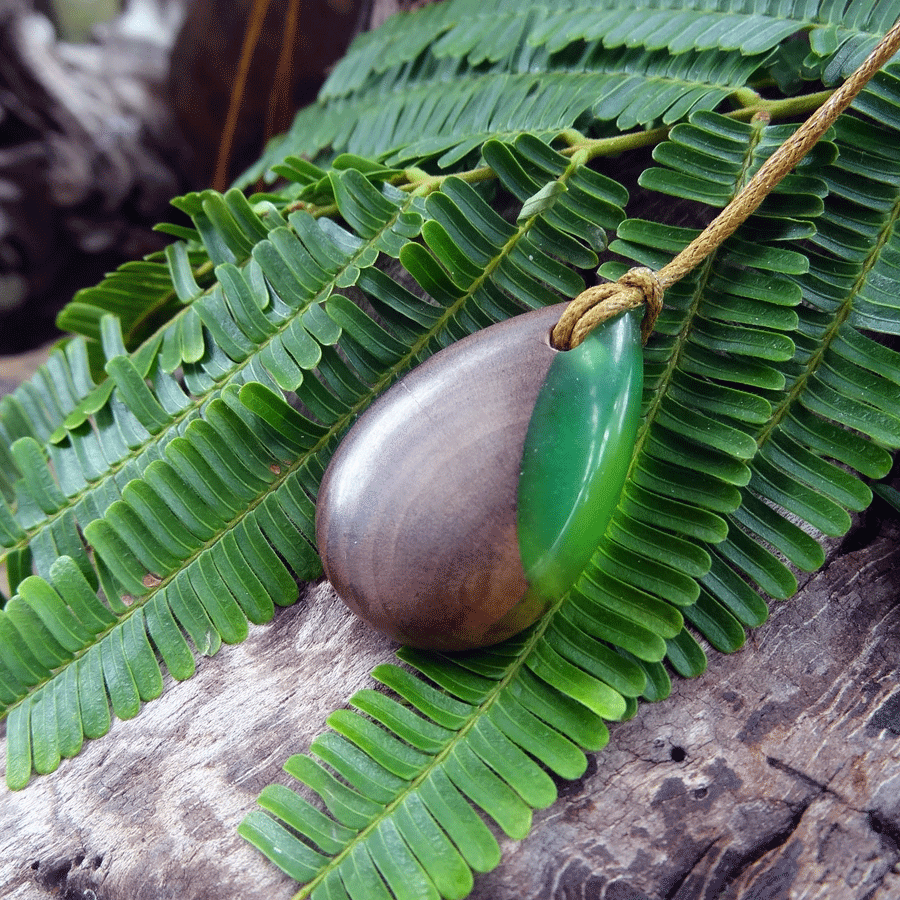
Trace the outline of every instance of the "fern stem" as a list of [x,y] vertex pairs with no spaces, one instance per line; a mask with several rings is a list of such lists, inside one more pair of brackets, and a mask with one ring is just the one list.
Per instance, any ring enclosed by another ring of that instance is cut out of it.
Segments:
[[900,201],[894,203],[871,247],[871,251],[863,262],[858,275],[834,313],[832,321],[823,334],[816,349],[803,364],[802,370],[797,376],[778,405],[773,405],[772,414],[765,426],[760,430],[755,439],[758,447],[762,448],[791,413],[810,380],[816,375],[833,343],[837,339],[853,311],[853,303],[865,284],[871,271],[900,220]]
[[767,113],[774,119],[784,119],[802,115],[808,115],[829,100],[834,93],[832,89],[776,100],[768,100],[757,95],[756,103],[741,106],[741,108],[726,114],[731,118],[742,121],[751,119],[757,114],[763,112]]
[[468,171],[439,176],[425,175],[417,180],[402,184],[395,185],[402,190],[410,191],[414,196],[425,196],[440,189],[446,180],[451,177],[460,179],[470,184],[490,180],[496,177],[494,170],[487,166],[482,166]]
[[[665,125],[657,128],[601,138],[587,138],[575,129],[567,129],[557,136],[568,145],[558,151],[563,155],[573,157],[578,153],[586,164],[597,158],[616,155],[647,146],[655,146],[668,138],[671,126]],[[744,92],[735,92],[732,96],[741,104],[740,108],[724,114],[737,120],[747,120],[760,113],[766,114],[772,119],[783,119],[808,114],[817,109],[835,93],[829,90],[778,100],[766,100],[750,89]],[[417,196],[425,196],[440,189],[448,177],[454,177],[469,183],[488,181],[496,177],[496,173],[488,166],[481,166],[470,170],[442,175],[430,175],[419,170],[408,169],[392,183],[401,190],[408,191]],[[306,206],[308,211],[317,216],[326,214],[324,209],[314,211]]]
[[[769,193],[820,139],[884,63],[892,56],[900,43],[900,22],[898,22],[879,43],[858,69],[797,130],[766,162],[741,192],[688,247],[656,274],[664,290],[678,281],[732,234],[758,207]],[[769,118],[772,111],[762,110]]]
[[735,91],[731,96],[742,108],[753,108],[758,107],[763,100],[759,93],[751,87],[743,87]]

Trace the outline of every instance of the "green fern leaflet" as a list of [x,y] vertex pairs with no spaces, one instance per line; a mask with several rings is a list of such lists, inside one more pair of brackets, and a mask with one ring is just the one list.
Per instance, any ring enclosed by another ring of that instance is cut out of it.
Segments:
[[[659,268],[692,239],[698,230],[628,210],[689,204],[695,221],[708,220],[730,200],[795,127],[778,120],[803,116],[861,60],[900,13],[900,0],[870,3],[799,0],[640,3],[624,17],[613,2],[495,3],[488,22],[481,3],[451,0],[394,19],[356,42],[312,106],[242,180],[272,179],[265,194],[198,192],[175,201],[194,224],[163,227],[178,239],[163,254],[125,267],[74,298],[60,319],[74,333],[33,380],[0,402],[0,539],[12,592],[0,611],[0,710],[7,720],[7,783],[17,789],[58,764],[162,692],[164,669],[176,680],[192,676],[197,654],[212,655],[298,597],[297,581],[321,575],[314,530],[315,496],[326,466],[343,433],[379,394],[430,354],[494,322],[575,296],[597,272],[613,278],[635,263]],[[327,722],[328,729],[284,767],[322,802],[276,784],[265,789],[239,831],[315,898],[462,898],[501,855],[487,818],[511,838],[525,837],[533,810],[555,802],[554,775],[574,779],[609,738],[606,726],[669,694],[672,675],[696,676],[706,664],[698,635],[719,651],[735,651],[776,601],[797,591],[796,571],[815,571],[825,559],[818,537],[842,535],[873,497],[868,480],[883,478],[900,443],[900,356],[877,338],[900,333],[900,155],[900,79],[890,67],[735,235],[670,292],[645,353],[643,416],[624,491],[603,540],[573,588],[532,629],[496,648],[447,656],[406,649]],[[634,184],[622,164],[648,146],[654,155]]]

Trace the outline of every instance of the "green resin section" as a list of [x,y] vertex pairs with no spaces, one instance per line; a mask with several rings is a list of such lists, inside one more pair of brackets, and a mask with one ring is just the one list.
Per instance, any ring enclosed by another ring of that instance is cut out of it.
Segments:
[[518,538],[521,558],[531,597],[550,601],[560,597],[575,582],[600,544],[621,493],[630,464],[639,423],[643,377],[639,310],[618,316],[596,328],[578,348],[556,354],[538,396],[526,435],[518,489]]

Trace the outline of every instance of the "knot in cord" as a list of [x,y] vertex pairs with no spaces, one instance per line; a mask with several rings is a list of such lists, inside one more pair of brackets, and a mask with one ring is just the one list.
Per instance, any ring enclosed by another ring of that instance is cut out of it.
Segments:
[[582,342],[593,327],[615,315],[646,303],[646,310],[642,325],[642,339],[646,343],[662,306],[662,292],[691,271],[730,236],[757,208],[764,198],[816,143],[852,101],[876,71],[900,49],[900,19],[859,67],[805,123],[773,153],[742,190],[702,232],[669,263],[657,272],[644,268],[633,268],[614,283],[608,283],[587,289],[569,304],[551,334],[551,345],[558,350],[572,349]]
[[641,327],[642,341],[646,342],[653,329],[663,303],[663,287],[655,271],[645,267],[638,267],[628,271],[615,282],[609,282],[588,288],[570,302],[551,334],[551,345],[558,350],[568,350],[577,347],[597,325],[623,312],[645,305],[646,309]]

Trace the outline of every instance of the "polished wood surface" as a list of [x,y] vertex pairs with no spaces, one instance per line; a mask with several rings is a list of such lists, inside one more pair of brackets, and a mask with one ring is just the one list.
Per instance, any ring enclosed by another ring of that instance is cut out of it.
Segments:
[[535,399],[556,352],[549,346],[549,334],[564,304],[513,318],[455,343],[404,377],[366,412],[346,436],[328,468],[319,493],[316,524],[317,540],[328,577],[345,603],[365,620],[403,643],[415,646],[455,650],[495,643],[526,627],[544,611],[529,596],[517,545],[516,502],[522,450]]

